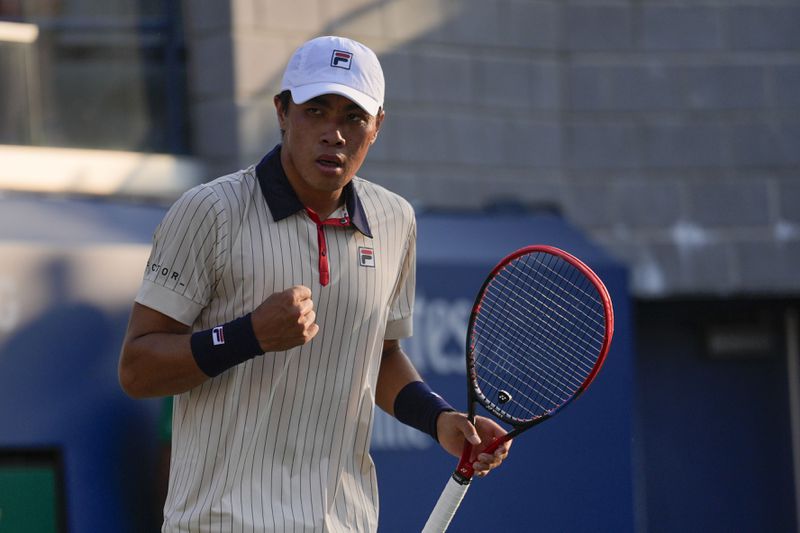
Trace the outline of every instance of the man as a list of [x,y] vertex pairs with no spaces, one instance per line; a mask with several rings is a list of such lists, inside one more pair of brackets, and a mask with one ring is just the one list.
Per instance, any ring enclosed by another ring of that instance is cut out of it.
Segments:
[[479,451],[504,430],[487,419],[476,419],[477,429],[427,388],[400,347],[398,339],[410,335],[414,289],[416,224],[411,206],[395,194],[355,176],[379,132],[383,119],[384,79],[375,53],[360,43],[337,37],[320,37],[303,44],[290,59],[275,104],[283,140],[259,164],[190,190],[172,207],[156,231],[145,278],[135,301],[120,360],[120,382],[131,397],[174,395],[172,460],[163,531],[374,531],[377,527],[377,491],[373,464],[368,454],[374,404],[437,439],[447,451],[459,457],[465,438],[476,445],[475,466],[480,476],[498,465],[509,451],[506,445],[490,456]]

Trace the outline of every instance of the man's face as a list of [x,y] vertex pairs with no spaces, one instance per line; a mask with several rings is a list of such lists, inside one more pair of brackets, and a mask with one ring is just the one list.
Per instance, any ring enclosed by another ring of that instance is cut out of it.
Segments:
[[281,128],[284,132],[282,143],[282,159],[288,177],[301,199],[307,194],[334,193],[340,190],[353,178],[363,162],[372,143],[376,139],[383,117],[382,111],[376,116],[371,116],[351,100],[339,95],[327,94],[312,99],[302,104],[289,103],[288,109],[283,109],[277,96],[275,102]]

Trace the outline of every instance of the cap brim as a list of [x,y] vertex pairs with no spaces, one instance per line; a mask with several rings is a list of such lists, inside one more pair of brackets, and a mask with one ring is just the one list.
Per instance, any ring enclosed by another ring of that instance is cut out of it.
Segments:
[[293,101],[299,105],[313,98],[326,94],[335,94],[343,96],[351,100],[368,113],[373,116],[377,115],[380,108],[381,104],[367,95],[361,92],[344,85],[328,82],[322,83],[308,84],[290,89]]

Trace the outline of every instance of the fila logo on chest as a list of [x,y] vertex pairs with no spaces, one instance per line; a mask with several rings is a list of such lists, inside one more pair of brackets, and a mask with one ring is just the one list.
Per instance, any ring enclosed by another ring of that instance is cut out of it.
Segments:
[[375,268],[375,257],[373,248],[363,247],[358,247],[358,261],[360,266],[364,267],[368,267]]

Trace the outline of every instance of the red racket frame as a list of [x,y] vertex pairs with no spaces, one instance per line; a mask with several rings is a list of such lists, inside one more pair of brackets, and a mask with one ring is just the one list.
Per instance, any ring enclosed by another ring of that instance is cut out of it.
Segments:
[[[582,261],[562,249],[547,245],[532,245],[521,248],[503,258],[489,274],[478,292],[471,312],[466,339],[467,352],[468,418],[474,423],[476,405],[480,404],[502,421],[512,425],[514,429],[490,443],[483,453],[494,453],[499,446],[515,437],[524,431],[550,418],[583,393],[599,373],[608,353],[613,335],[614,325],[613,306],[608,291],[600,278]],[[481,400],[481,396],[476,391],[478,387],[474,358],[474,346],[471,342],[476,319],[480,311],[486,289],[499,272],[514,260],[523,255],[538,252],[545,253],[559,257],[578,269],[596,288],[604,306],[605,335],[598,357],[592,369],[575,393],[559,406],[542,415],[522,424],[516,424],[506,419]],[[468,483],[474,473],[470,457],[473,448],[470,443],[466,443],[456,470],[460,483]]]

